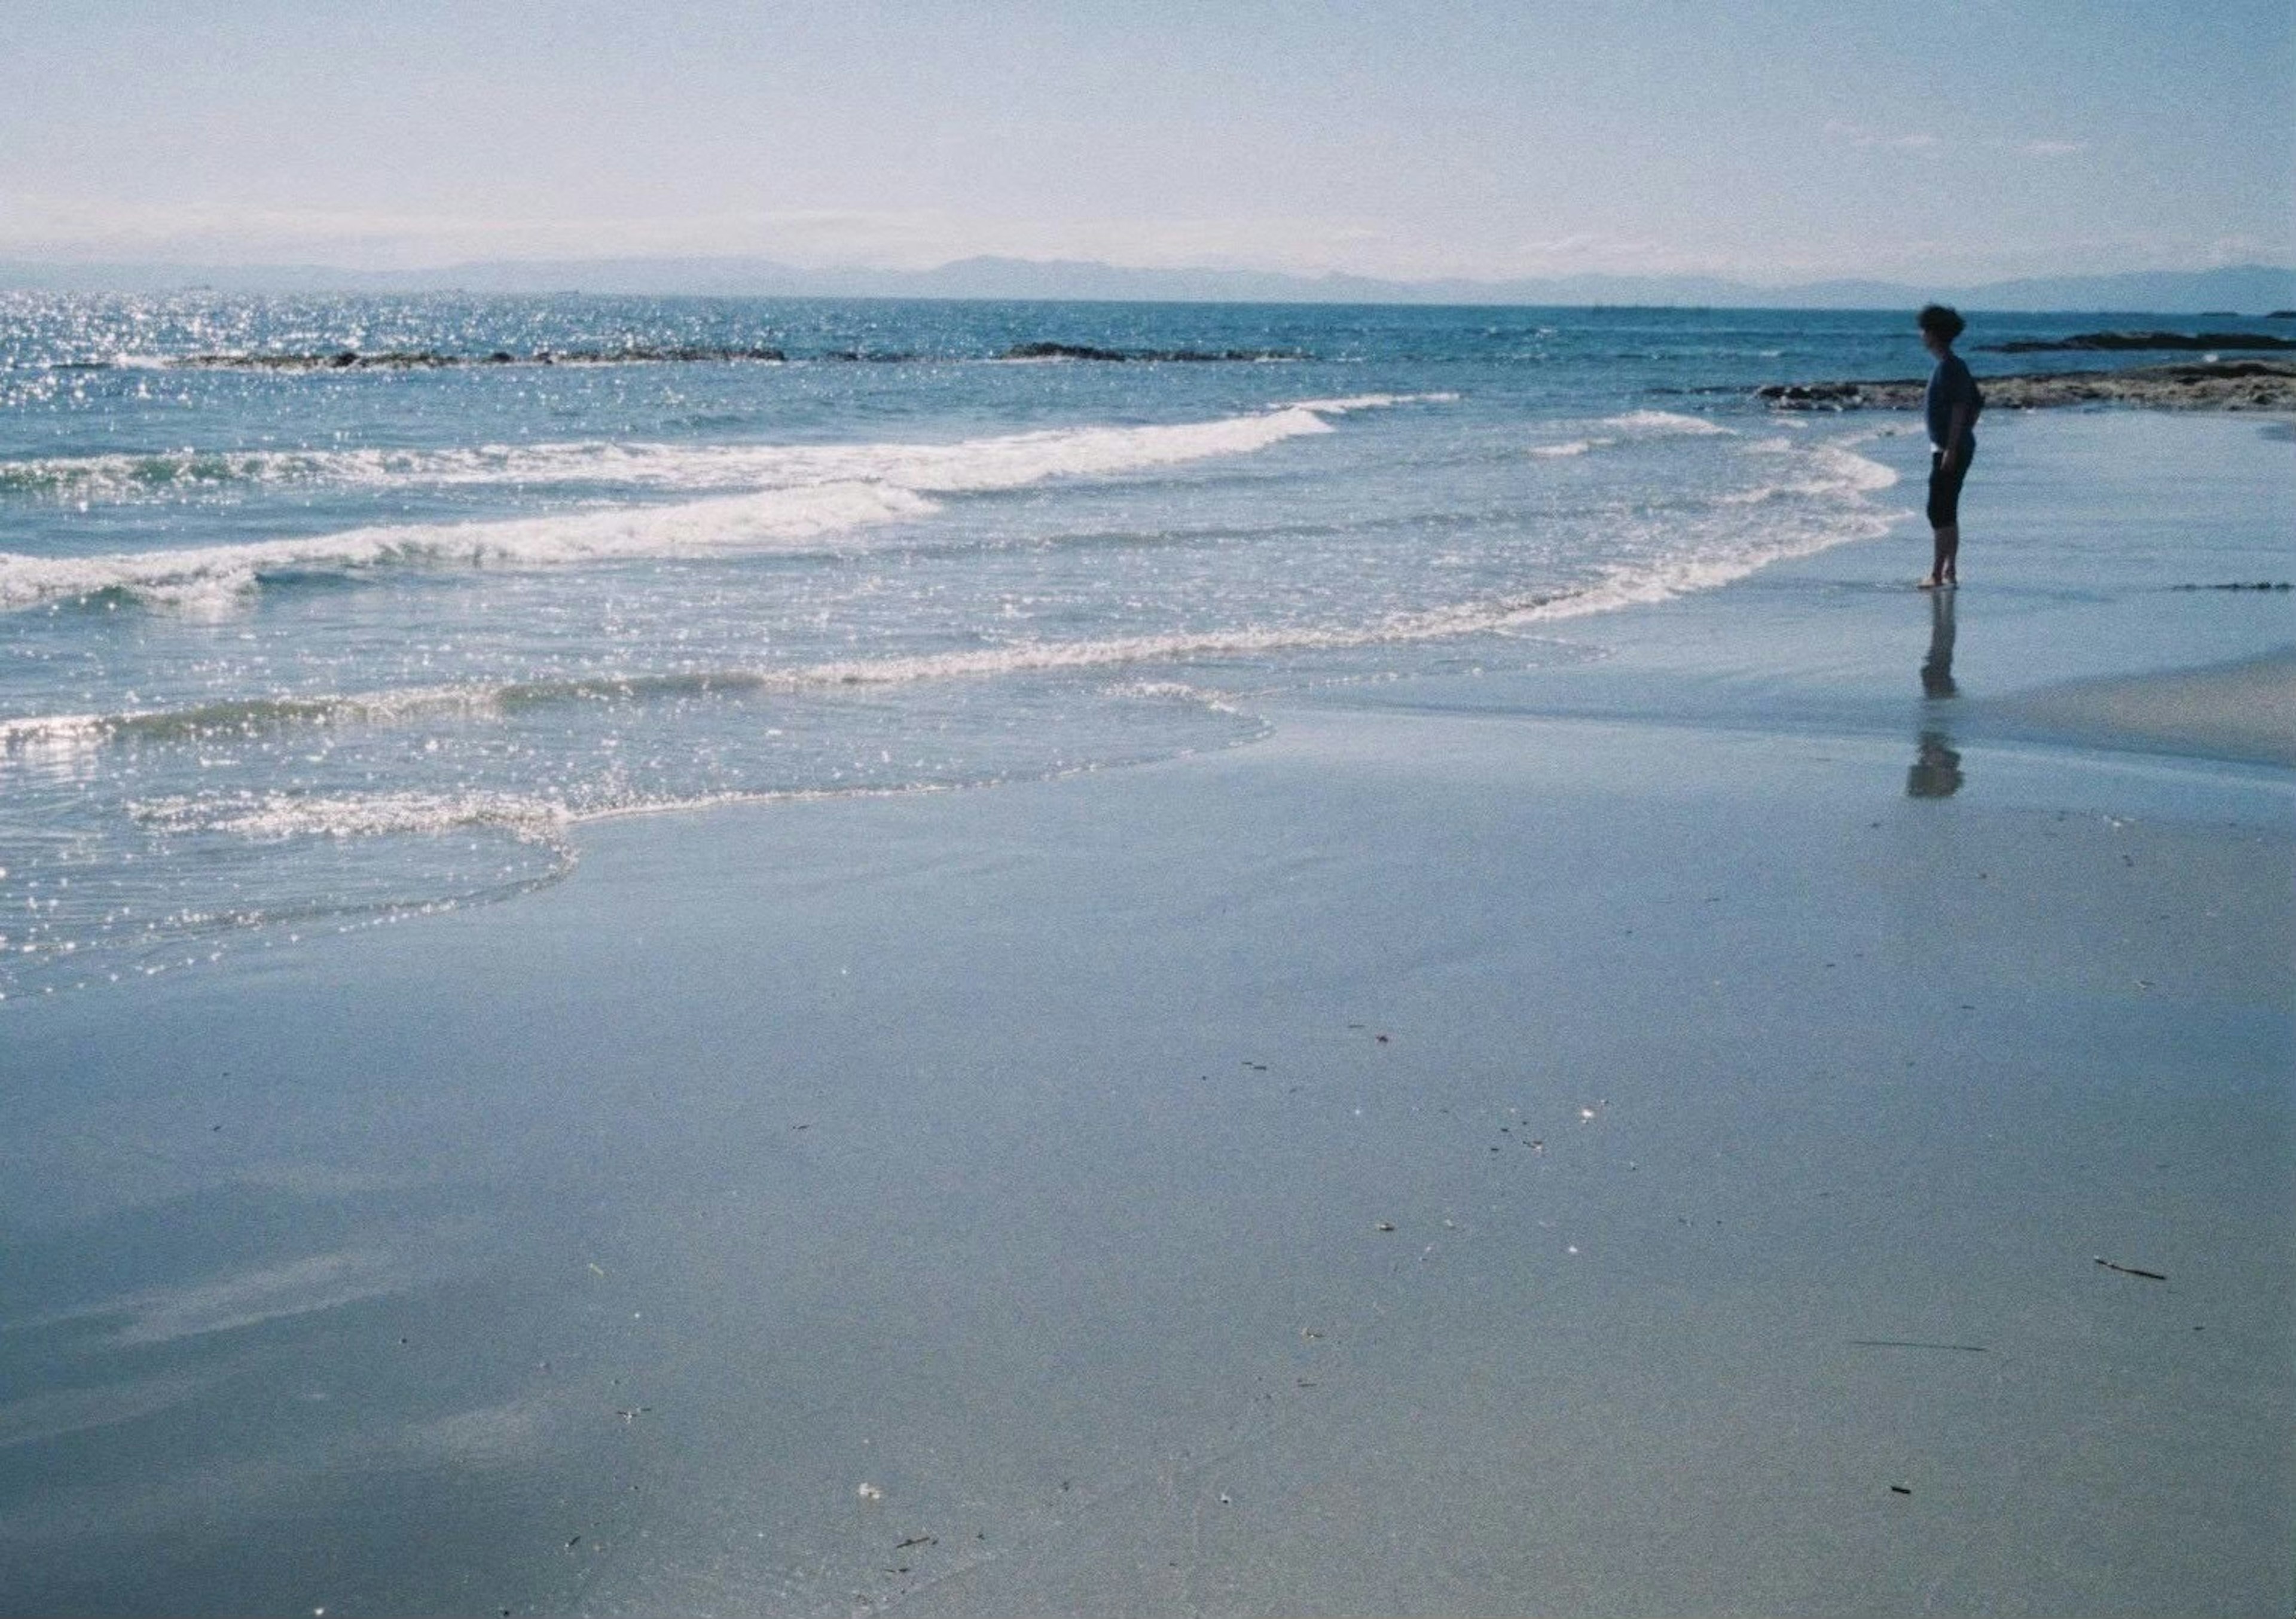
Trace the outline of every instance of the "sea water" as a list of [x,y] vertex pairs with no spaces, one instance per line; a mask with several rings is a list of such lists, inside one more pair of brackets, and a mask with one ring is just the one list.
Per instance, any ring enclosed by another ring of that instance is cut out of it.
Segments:
[[[243,298],[190,293],[156,298],[0,295],[0,994],[13,1000],[196,968],[224,954],[515,895],[562,878],[578,860],[585,822],[734,801],[980,789],[1250,742],[1269,695],[1316,685],[1600,656],[1601,614],[1727,584],[1774,560],[1884,533],[1908,504],[1869,442],[1895,421],[1768,414],[1751,392],[1767,380],[1918,374],[1923,363],[1903,314],[535,298]],[[2074,317],[2020,316],[2013,337],[2076,330]]]

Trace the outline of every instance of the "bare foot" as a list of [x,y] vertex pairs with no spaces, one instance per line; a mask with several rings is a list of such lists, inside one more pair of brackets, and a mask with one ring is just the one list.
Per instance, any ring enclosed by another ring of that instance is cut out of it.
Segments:
[[1920,581],[1917,586],[1919,590],[1928,591],[1939,588],[1942,582],[1933,576],[1928,576]]

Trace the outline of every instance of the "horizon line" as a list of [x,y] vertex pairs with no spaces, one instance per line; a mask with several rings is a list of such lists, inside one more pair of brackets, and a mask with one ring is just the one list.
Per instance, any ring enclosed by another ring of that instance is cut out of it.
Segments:
[[[812,266],[752,251],[464,257],[397,266],[320,258],[188,258],[161,254],[99,256],[0,249],[0,269],[214,271],[237,273],[308,272],[403,278],[472,270],[627,266],[739,266],[798,276],[925,277],[977,266],[1110,273],[1142,276],[1189,275],[1309,282],[1363,282],[1391,286],[1505,285],[1520,282],[1603,281],[1710,282],[1760,290],[1863,282],[1908,284],[1903,273],[1874,270],[1814,273],[1781,280],[1721,269],[1606,269],[1391,274],[1342,268],[1296,269],[1215,264],[1147,265],[1105,259],[1006,253],[966,254],[921,266],[851,261]],[[2253,273],[2296,275],[2296,254],[2286,264],[2255,258],[2227,264],[1983,274],[1947,278],[1963,286],[2010,285],[2030,281],[2108,280],[2151,276],[2190,278]]]

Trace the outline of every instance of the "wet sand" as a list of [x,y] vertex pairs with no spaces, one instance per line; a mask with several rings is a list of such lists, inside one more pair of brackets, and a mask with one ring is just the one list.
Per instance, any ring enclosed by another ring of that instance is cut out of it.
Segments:
[[542,895],[9,1012],[0,1204],[0,1595],[10,1612],[1780,1613],[2280,1611],[2296,1573],[2295,916],[2290,772],[2222,729],[2292,635],[2289,597],[2173,588],[2270,572],[2292,485],[2285,446],[2242,423],[2117,417],[2007,423],[1981,448],[1958,597],[1922,597],[1919,522],[1710,595],[1565,629],[1607,655],[1574,667],[1327,691],[1271,707],[1271,738],[1238,751],[995,791],[749,810],[601,828],[573,879]]
[[2089,681],[2048,689],[2017,700],[2012,711],[2039,725],[2125,746],[2131,741],[2296,767],[2296,655],[2283,653],[2226,666],[2139,678]]

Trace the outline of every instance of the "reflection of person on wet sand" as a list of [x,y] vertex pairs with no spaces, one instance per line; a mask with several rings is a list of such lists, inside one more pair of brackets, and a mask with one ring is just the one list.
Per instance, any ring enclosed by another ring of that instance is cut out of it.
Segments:
[[1964,780],[1959,754],[1951,745],[1949,735],[1940,731],[1924,731],[1919,735],[1916,761],[1908,769],[1906,789],[1908,796],[1918,797],[1943,797],[1952,796],[1962,787]]
[[1925,698],[1934,699],[1954,698],[1958,691],[1951,674],[1956,636],[1953,594],[1940,591],[1931,594],[1931,635],[1929,649],[1921,666],[1921,680]]
[[[1964,783],[1959,755],[1952,746],[1949,735],[1941,728],[1925,728],[1919,733],[1916,759],[1908,771],[1906,790],[1914,797],[1943,797],[1954,795]],[[1949,591],[1938,590],[1931,597],[1931,634],[1929,647],[1919,671],[1925,700],[1948,700],[1958,695],[1952,672],[1956,632],[1953,595]]]

